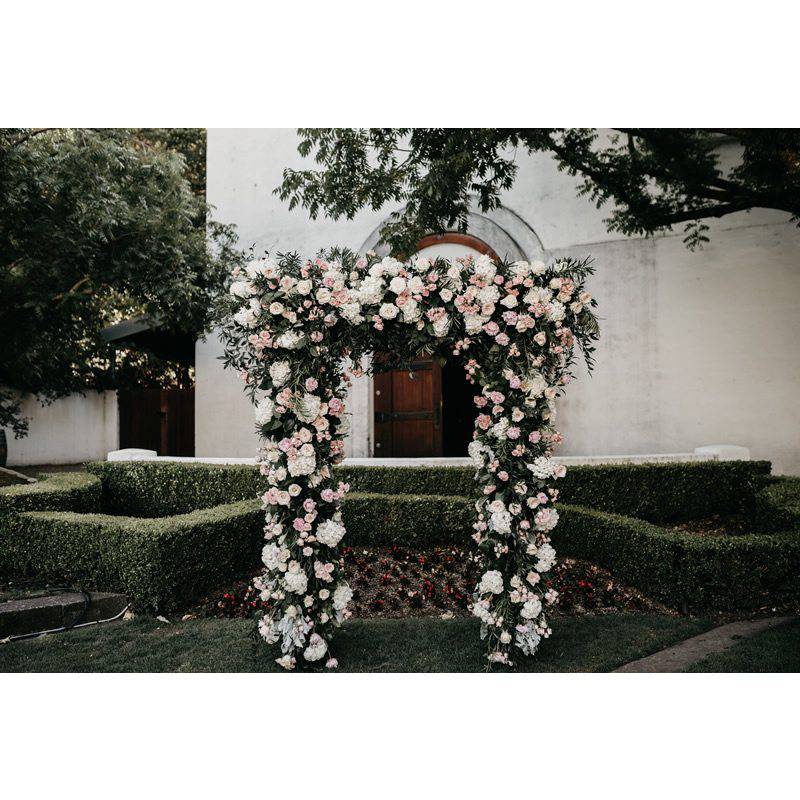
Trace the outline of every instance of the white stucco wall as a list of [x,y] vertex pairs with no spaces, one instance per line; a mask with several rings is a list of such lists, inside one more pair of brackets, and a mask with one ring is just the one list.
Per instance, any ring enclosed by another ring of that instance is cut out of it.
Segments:
[[10,431],[6,430],[9,466],[79,463],[92,460],[104,460],[108,452],[117,449],[119,445],[118,424],[118,412],[116,392],[110,391],[101,393],[90,391],[85,396],[73,395],[58,400],[43,407],[32,397],[26,398],[22,406],[22,415],[29,418],[29,435],[20,439],[15,439]]
[[[648,240],[625,238],[606,232],[601,211],[575,193],[576,180],[558,171],[548,155],[521,158],[517,183],[503,198],[504,207],[487,219],[475,217],[476,233],[502,255],[594,255],[598,272],[590,285],[600,304],[602,332],[595,373],[589,380],[581,371],[561,405],[559,423],[565,438],[563,455],[579,455],[690,451],[697,445],[719,442],[749,446],[753,457],[772,459],[775,472],[800,474],[800,428],[794,407],[800,384],[800,233],[783,213],[762,211],[733,215],[712,224],[711,243],[695,254],[684,249],[681,232]],[[302,208],[291,212],[271,191],[280,183],[283,167],[303,163],[297,154],[294,130],[210,130],[208,142],[208,195],[220,219],[237,224],[242,243],[273,251],[296,250],[308,255],[335,243],[358,249],[375,239],[373,233],[391,209],[360,214],[353,222],[310,221]],[[237,377],[221,370],[219,342],[213,336],[197,345],[196,451],[199,456],[251,456],[256,446],[252,414]],[[348,455],[368,456],[369,385],[355,386],[354,431]]]

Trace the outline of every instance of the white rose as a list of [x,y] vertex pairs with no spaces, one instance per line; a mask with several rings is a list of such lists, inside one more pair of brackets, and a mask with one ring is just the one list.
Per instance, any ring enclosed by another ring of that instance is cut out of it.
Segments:
[[390,281],[389,285],[389,289],[394,293],[398,295],[406,291],[407,285],[406,279],[400,276],[396,276]]
[[398,315],[399,311],[398,307],[396,305],[389,303],[385,303],[380,306],[379,315],[384,319],[389,320],[394,319]]
[[284,306],[279,302],[275,301],[270,304],[269,308],[269,312],[273,315],[281,315],[284,311]]
[[546,270],[546,266],[544,262],[540,260],[536,260],[531,263],[531,270],[534,275],[539,275],[543,274]]
[[313,288],[312,281],[308,279],[303,279],[298,282],[295,288],[298,293],[305,296],[309,294]]

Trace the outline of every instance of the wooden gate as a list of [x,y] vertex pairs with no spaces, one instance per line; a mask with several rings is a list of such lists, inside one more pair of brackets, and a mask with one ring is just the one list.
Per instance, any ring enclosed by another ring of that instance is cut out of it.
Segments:
[[118,395],[120,438],[120,448],[142,448],[156,451],[160,455],[193,456],[195,451],[194,442],[194,388],[181,389],[143,389],[119,390]]

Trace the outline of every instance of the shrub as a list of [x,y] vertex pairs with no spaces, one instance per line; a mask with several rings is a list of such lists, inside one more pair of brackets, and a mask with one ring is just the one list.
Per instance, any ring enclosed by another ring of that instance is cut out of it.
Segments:
[[263,513],[257,500],[248,500],[170,517],[153,519],[54,511],[26,512],[16,516],[9,527],[1,557],[6,572],[18,576],[34,576],[38,579],[74,583],[84,587],[124,592],[137,607],[164,612],[198,598],[204,593],[257,567],[263,542]]
[[587,559],[610,570],[618,579],[671,606],[688,610],[750,610],[769,604],[800,601],[800,538],[792,534],[705,537],[668,531],[641,520],[585,508],[560,505],[561,519],[554,536],[554,544],[560,555]]
[[428,495],[424,496],[384,495],[350,492],[345,498],[343,504],[343,517],[347,530],[345,544],[352,546],[367,545],[385,545],[424,546],[442,544],[468,544],[475,515],[474,502],[466,497]]
[[0,489],[0,516],[15,512],[42,510],[54,510],[95,511],[100,508],[101,492],[101,482],[96,476],[79,472],[44,474],[37,483],[29,483],[11,486]]
[[266,481],[255,467],[248,465],[224,465],[172,462],[98,462],[87,465],[87,469],[102,481],[102,506],[106,513],[146,517],[158,517],[189,513],[194,510],[255,498],[266,489]]
[[800,531],[800,477],[781,476],[767,478],[764,486],[756,496],[755,503],[755,520],[760,530],[767,531]]
[[[561,499],[569,503],[654,521],[681,520],[716,514],[744,511],[753,507],[756,492],[770,469],[769,462],[733,461],[729,462],[706,462],[602,465],[571,467],[560,485]],[[266,481],[253,466],[200,464],[172,462],[104,462],[89,465],[90,471],[101,478],[103,486],[103,507],[113,513],[147,516],[164,516],[254,497],[266,490]],[[359,467],[337,467],[337,476],[350,483],[354,493],[397,495],[475,496],[474,471],[471,467]]]

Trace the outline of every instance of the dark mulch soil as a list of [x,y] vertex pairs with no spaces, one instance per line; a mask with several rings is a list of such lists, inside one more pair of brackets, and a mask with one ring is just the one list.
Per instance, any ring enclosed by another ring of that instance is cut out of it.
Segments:
[[[421,616],[466,614],[469,599],[481,572],[472,554],[455,548],[437,547],[420,550],[395,547],[344,548],[345,575],[354,592],[352,608],[355,617],[407,618]],[[554,569],[547,583],[560,593],[557,613],[570,616],[617,611],[647,611],[661,613],[674,613],[634,589],[621,584],[607,571],[587,562],[563,558]],[[223,592],[208,597],[195,612],[206,616],[247,617],[264,607],[249,581],[240,581]]]
[[753,532],[753,520],[742,514],[732,514],[730,515],[716,515],[706,518],[679,523],[660,523],[659,526],[674,532],[690,534],[701,536],[740,536]]

